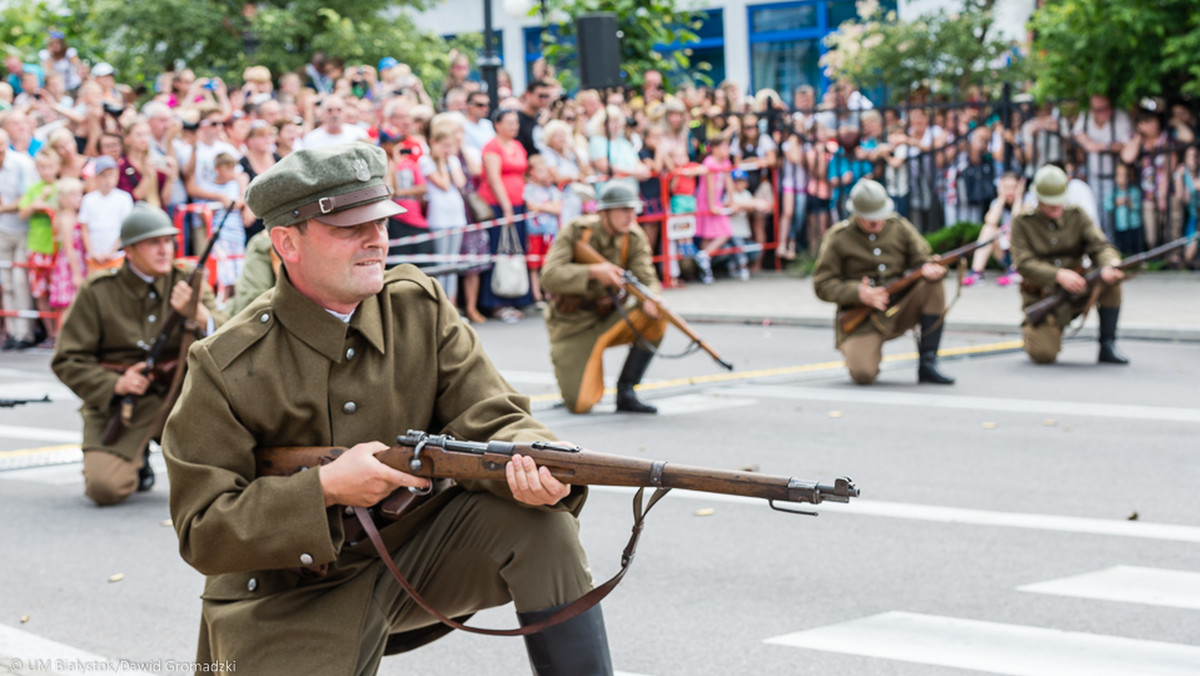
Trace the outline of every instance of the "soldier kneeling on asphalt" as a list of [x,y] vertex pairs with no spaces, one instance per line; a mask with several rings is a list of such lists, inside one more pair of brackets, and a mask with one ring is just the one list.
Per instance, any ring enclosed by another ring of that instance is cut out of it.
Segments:
[[1014,263],[1023,280],[1021,285],[1022,307],[1027,307],[1061,288],[1077,296],[1078,300],[1063,302],[1038,326],[1023,323],[1024,349],[1035,363],[1054,363],[1061,348],[1064,328],[1088,306],[1087,283],[1083,276],[1089,271],[1083,267],[1085,253],[1093,268],[1099,265],[1101,282],[1098,292],[1098,313],[1100,322],[1098,363],[1127,364],[1129,360],[1115,345],[1117,324],[1121,301],[1121,281],[1125,274],[1114,266],[1121,263],[1120,253],[1106,238],[1102,231],[1080,207],[1067,204],[1068,177],[1061,169],[1048,165],[1038,170],[1033,179],[1037,205],[1015,217],[1012,224],[1011,250]]
[[[883,344],[920,324],[918,381],[922,383],[953,384],[955,380],[939,370],[937,357],[941,336],[945,301],[942,281],[947,268],[936,263],[929,245],[910,222],[894,211],[894,203],[880,183],[865,178],[852,189],[847,203],[852,216],[829,229],[822,243],[813,277],[816,295],[823,300],[837,304],[839,312],[863,305],[874,309],[869,318],[847,335],[835,319],[836,346],[843,354],[852,379],[859,384],[872,384],[878,376]],[[894,302],[885,288],[888,284],[919,266],[923,277]]]
[[[639,400],[633,388],[640,382],[668,326],[652,299],[637,305],[636,299],[618,296],[626,269],[657,296],[661,288],[652,264],[652,249],[644,232],[635,221],[642,204],[635,189],[623,181],[610,181],[598,198],[598,213],[573,219],[560,230],[547,256],[541,278],[542,287],[554,296],[545,316],[550,337],[552,362],[566,408],[575,413],[586,413],[602,398],[604,390],[602,354],[608,347],[633,344],[617,381],[617,411],[656,413],[658,409]],[[582,241],[594,248],[607,262],[590,264],[575,261],[575,244]]]
[[[182,325],[173,332],[159,357],[159,367],[145,374],[147,349],[154,343],[172,311],[186,313],[192,292],[187,280],[193,269],[175,263],[175,241],[178,231],[163,210],[139,203],[121,225],[120,238],[125,257],[123,266],[93,273],[82,285],[65,316],[51,366],[57,377],[83,400],[83,469],[86,495],[100,506],[119,504],[135,492],[150,490],[156,480],[148,462],[148,436],[158,439],[166,412],[159,411],[169,390],[184,331],[193,330],[199,338],[212,332],[226,317],[216,310],[215,298],[206,284],[192,321],[195,330]],[[104,441],[104,430],[126,396],[134,397],[132,414],[115,440]]]

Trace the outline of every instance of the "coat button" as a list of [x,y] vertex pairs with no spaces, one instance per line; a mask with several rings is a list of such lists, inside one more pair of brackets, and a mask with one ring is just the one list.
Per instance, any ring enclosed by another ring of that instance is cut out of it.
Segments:
[[346,351],[345,356],[347,360],[352,360],[356,353],[354,348],[348,348]]
[[343,412],[347,414],[352,414],[356,412],[357,406],[354,402],[350,401],[351,402],[346,402],[343,406]]
[[270,319],[270,317],[268,313],[263,313],[259,318],[260,323],[267,323]]
[[156,315],[150,314],[147,319],[149,323],[155,323],[157,319]]
[[873,254],[876,256],[880,256],[882,252],[882,250],[878,247],[873,250]]
[[153,299],[157,299],[158,296],[155,290],[152,289],[149,293],[149,298]]
[[300,555],[300,560],[301,564],[307,566],[313,564],[313,559],[310,554],[304,553]]
[[876,239],[876,235],[874,234],[869,234],[868,239],[871,241],[875,241]]
[[882,263],[878,264],[878,269],[881,273],[882,272],[886,270],[886,265]]
[[256,578],[250,578],[247,585],[247,589],[252,592],[255,591],[258,585]]
[[1054,264],[1056,266],[1061,267],[1062,263],[1061,259],[1055,259]]
[[1050,242],[1052,245],[1056,245],[1057,243],[1057,238],[1051,238]]

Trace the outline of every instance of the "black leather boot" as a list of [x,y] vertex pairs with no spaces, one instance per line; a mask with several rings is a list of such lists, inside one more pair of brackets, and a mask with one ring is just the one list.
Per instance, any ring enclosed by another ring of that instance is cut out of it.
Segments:
[[617,387],[616,409],[620,411],[656,414],[657,408],[641,401],[637,396],[634,389],[635,385],[639,384],[654,354],[636,345],[631,350],[625,362],[618,380]]
[[943,324],[939,315],[922,315],[920,320],[921,326],[921,332],[919,348],[919,358],[918,379],[919,383],[945,384],[954,384],[955,380],[941,372],[938,367],[937,353],[939,348]]
[[1119,307],[1109,307],[1099,306],[1098,311],[1100,322],[1099,345],[1100,345],[1098,363],[1129,364],[1129,359],[1115,346],[1117,321],[1119,314]]
[[[603,617],[600,606],[598,605],[571,619],[524,638],[534,676],[612,676],[613,672]],[[527,626],[549,617],[559,610],[561,606],[544,610],[517,614],[522,626]]]
[[155,473],[150,465],[149,456],[149,447],[144,448],[143,459],[143,465],[138,471],[138,485],[137,492],[143,492],[151,490],[155,482]]

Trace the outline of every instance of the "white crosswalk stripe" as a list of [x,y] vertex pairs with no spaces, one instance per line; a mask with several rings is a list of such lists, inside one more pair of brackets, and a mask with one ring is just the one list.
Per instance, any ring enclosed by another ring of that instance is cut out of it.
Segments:
[[1054,629],[903,612],[887,612],[878,615],[766,639],[765,643],[1018,676],[1194,676],[1200,669],[1200,647]]
[[[1116,566],[1105,570],[1021,586],[1017,590],[1045,594],[1200,610],[1200,573],[1131,566]],[[1199,662],[1196,671],[1200,672]]]

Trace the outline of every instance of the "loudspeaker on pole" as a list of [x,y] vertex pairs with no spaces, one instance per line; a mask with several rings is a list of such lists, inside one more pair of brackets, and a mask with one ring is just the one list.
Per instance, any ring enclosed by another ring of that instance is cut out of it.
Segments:
[[575,22],[579,60],[581,86],[586,89],[601,89],[623,86],[620,71],[619,30],[617,15],[611,12],[597,12],[582,15],[576,18]]

